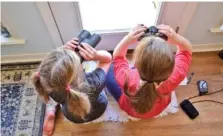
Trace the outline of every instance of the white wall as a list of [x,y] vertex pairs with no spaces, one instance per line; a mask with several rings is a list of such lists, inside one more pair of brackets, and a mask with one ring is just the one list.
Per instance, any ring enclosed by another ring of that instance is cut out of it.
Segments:
[[163,7],[162,7],[160,15],[158,20],[158,24],[164,24],[169,25],[174,29],[176,29],[178,25],[179,25],[182,18],[183,18],[182,15],[187,5],[187,2],[163,2]]
[[222,32],[221,34],[211,33],[209,30],[209,28],[213,28],[219,25],[219,23],[223,23],[223,22],[221,22],[223,18],[223,2],[199,2],[199,3],[193,16],[185,32],[184,36],[190,40],[193,44],[202,44],[223,43],[223,36]]
[[5,20],[6,23],[7,21],[7,26],[10,27],[11,26],[16,33],[20,38],[26,39],[26,44],[24,45],[9,45],[1,46],[1,55],[7,55],[26,54],[39,53],[43,53],[51,51],[55,47],[43,21],[35,2],[2,2],[1,5],[1,12]]

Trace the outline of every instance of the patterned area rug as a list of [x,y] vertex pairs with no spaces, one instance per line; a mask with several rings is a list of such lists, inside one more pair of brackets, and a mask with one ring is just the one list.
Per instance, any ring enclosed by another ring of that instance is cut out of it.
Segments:
[[35,65],[20,65],[2,66],[1,69],[1,135],[4,136],[42,136],[42,132],[43,122],[45,110],[45,104],[43,104],[34,89],[30,79],[32,72],[36,69],[38,65],[34,64]]

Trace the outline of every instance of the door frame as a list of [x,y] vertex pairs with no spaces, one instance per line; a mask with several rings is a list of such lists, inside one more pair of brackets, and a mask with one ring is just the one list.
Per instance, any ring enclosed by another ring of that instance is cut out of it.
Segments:
[[45,22],[46,28],[47,28],[50,35],[55,46],[55,48],[56,48],[62,45],[63,44],[60,34],[59,34],[57,26],[50,8],[48,4],[48,2],[36,2],[37,8],[39,9],[40,13],[40,14],[42,17],[44,24]]

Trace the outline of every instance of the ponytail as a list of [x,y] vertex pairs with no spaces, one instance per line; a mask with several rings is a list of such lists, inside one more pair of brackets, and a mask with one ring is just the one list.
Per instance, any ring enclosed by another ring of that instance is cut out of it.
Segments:
[[151,83],[147,82],[142,85],[139,89],[135,95],[133,95],[129,94],[128,82],[128,78],[126,75],[126,80],[124,84],[124,94],[129,98],[131,106],[136,110],[136,112],[140,113],[141,114],[145,113],[152,109],[154,103],[158,95],[157,91],[155,87],[154,83]]
[[[61,94],[61,99],[56,102],[66,104],[68,111],[78,116],[83,119],[89,113],[91,108],[90,101],[87,96],[86,94],[80,92],[87,90],[89,88],[85,87],[83,87],[78,83],[84,82],[84,80],[80,79],[80,75],[82,75],[82,72],[79,72],[80,64],[80,59],[77,54],[70,50],[64,49],[65,48],[61,48],[54,51],[48,55],[46,57],[41,63],[39,67],[39,69],[35,76],[33,78],[33,83],[39,95],[43,97],[43,98],[46,102],[49,100],[49,96],[51,96],[51,93],[56,95],[54,96],[60,96]],[[70,87],[71,83],[73,88]],[[74,87],[75,85],[75,89],[74,91]]]
[[38,71],[36,74],[35,72],[35,76],[34,74],[32,80],[35,88],[39,95],[41,96],[45,103],[47,103],[49,99],[48,93],[46,92],[42,85],[40,81],[40,77]]
[[68,106],[69,111],[76,115],[78,115],[83,119],[84,119],[86,115],[90,112],[91,107],[90,102],[87,95],[83,93],[76,91],[72,89],[71,89],[67,92],[68,94],[68,98],[66,102]]

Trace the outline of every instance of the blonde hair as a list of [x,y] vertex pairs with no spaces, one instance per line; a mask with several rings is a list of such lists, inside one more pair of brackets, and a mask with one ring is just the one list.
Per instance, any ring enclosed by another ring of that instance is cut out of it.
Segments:
[[154,83],[160,84],[161,82],[166,80],[172,72],[174,65],[175,61],[173,52],[171,50],[168,46],[167,42],[162,39],[158,37],[148,36],[149,37],[144,37],[138,44],[134,52],[134,55],[135,65],[139,73],[141,79],[145,81],[145,83],[138,89],[137,94],[133,96],[129,94],[128,85],[128,75],[126,75],[126,80],[124,86],[124,93],[129,97],[131,104],[135,109],[136,111],[140,113],[145,113],[152,109],[154,103],[157,98],[157,96],[160,96],[155,87]]
[[[68,106],[68,110],[72,113],[79,116],[83,119],[90,111],[91,106],[87,95],[81,92],[82,91],[86,91],[84,90],[88,89],[88,85],[83,81],[83,71],[80,67],[80,59],[78,55],[74,52],[70,50],[62,48],[58,48],[46,56],[42,62],[41,63],[38,70],[39,74],[39,76],[34,75],[33,78],[33,83],[38,93],[43,99],[46,103],[49,99],[49,93],[53,92],[58,93],[62,96],[65,96],[65,102]],[[67,91],[66,92],[66,87],[70,84],[72,88]]]

